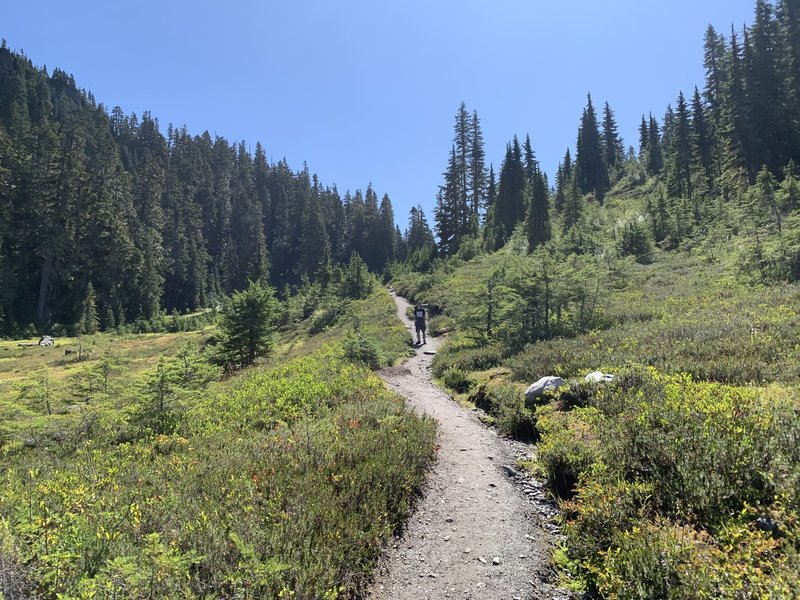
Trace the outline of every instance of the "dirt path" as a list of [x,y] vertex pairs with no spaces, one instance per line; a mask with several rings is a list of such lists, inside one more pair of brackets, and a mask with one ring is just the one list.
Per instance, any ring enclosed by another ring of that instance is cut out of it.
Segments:
[[[481,424],[475,413],[462,408],[431,382],[431,361],[440,341],[428,335],[428,343],[417,348],[417,354],[402,366],[385,369],[380,374],[389,387],[403,395],[411,407],[436,419],[438,423],[438,458],[424,491],[402,537],[396,540],[383,557],[368,597],[374,600],[412,600],[456,598],[481,600],[500,599],[541,600],[568,598],[569,594],[550,586],[549,549],[556,528],[549,522],[555,509],[542,493],[541,485],[525,478],[514,469],[515,460],[526,451],[524,446],[503,440],[493,431]],[[399,318],[408,325],[405,300],[395,297]]]

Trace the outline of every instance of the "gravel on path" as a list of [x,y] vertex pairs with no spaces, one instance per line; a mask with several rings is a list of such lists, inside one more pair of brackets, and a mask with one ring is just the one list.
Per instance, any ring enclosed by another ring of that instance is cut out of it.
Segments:
[[[366,598],[374,600],[434,600],[451,598],[483,600],[562,600],[571,596],[552,584],[551,547],[559,533],[551,521],[556,509],[545,495],[539,482],[530,479],[517,471],[514,464],[527,447],[504,439],[481,423],[474,411],[465,410],[432,382],[431,362],[441,340],[429,335],[427,344],[416,347],[416,355],[401,366],[385,369],[379,373],[389,387],[405,397],[409,406],[436,419],[438,427],[437,458],[418,503],[402,535],[385,550]],[[399,318],[408,325],[405,300],[395,296]]]

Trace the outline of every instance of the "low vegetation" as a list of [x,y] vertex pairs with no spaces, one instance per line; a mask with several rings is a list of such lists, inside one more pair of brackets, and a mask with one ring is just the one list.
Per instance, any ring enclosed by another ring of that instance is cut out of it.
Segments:
[[[800,455],[797,451],[797,433],[800,429],[800,370],[800,291],[796,284],[764,279],[740,261],[747,240],[734,238],[727,253],[710,244],[676,252],[654,250],[646,265],[614,252],[609,255],[567,256],[557,242],[528,254],[519,231],[500,252],[438,262],[428,274],[398,271],[392,284],[411,297],[423,299],[438,312],[437,321],[454,329],[434,362],[434,374],[465,401],[475,402],[506,435],[536,442],[534,469],[549,482],[553,494],[561,503],[565,543],[554,556],[568,585],[595,598],[791,598],[800,588]],[[546,374],[562,376],[570,385],[539,404],[525,403],[523,393],[527,386]],[[593,369],[617,375],[611,384],[587,384],[582,378]],[[607,220],[612,220],[616,197],[607,197]],[[556,269],[545,262],[561,253],[562,263]]]
[[[216,350],[207,343],[218,336],[213,329],[177,336],[131,336],[122,340],[103,333],[83,340],[60,340],[54,349],[20,348],[4,342],[8,372],[42,363],[41,371],[4,388],[3,464],[0,485],[0,559],[6,592],[24,597],[67,598],[154,598],[263,597],[340,598],[360,593],[383,541],[401,525],[433,455],[434,424],[413,415],[367,368],[390,363],[407,352],[407,334],[397,321],[387,321],[394,308],[386,291],[380,290],[366,300],[336,300],[347,309],[322,335],[310,336],[300,333],[312,324],[303,319],[277,337],[272,357],[222,382],[220,369],[207,360]],[[81,343],[85,353],[80,361],[62,352]]]

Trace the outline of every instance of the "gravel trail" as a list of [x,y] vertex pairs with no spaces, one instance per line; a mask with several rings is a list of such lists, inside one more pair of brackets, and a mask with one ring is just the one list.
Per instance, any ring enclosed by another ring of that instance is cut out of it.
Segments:
[[[451,598],[482,600],[548,600],[569,598],[569,594],[551,585],[550,548],[558,533],[551,521],[556,509],[543,493],[541,484],[518,473],[514,465],[517,458],[526,452],[527,446],[502,439],[478,420],[476,412],[463,409],[431,381],[431,363],[440,341],[429,334],[427,344],[417,347],[416,355],[401,366],[385,369],[379,373],[389,387],[405,397],[409,406],[436,419],[438,426],[438,456],[423,492],[401,538],[395,539],[384,553],[367,597],[373,600],[434,600]],[[405,300],[395,296],[399,318],[408,325]]]

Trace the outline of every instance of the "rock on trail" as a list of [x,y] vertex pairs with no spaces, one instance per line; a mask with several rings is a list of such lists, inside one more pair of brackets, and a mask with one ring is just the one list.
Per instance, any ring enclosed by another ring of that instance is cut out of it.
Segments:
[[[367,598],[375,600],[414,600],[456,598],[482,600],[496,599],[547,600],[568,598],[569,594],[548,582],[553,577],[548,553],[558,530],[550,523],[554,508],[543,494],[540,484],[524,477],[512,467],[520,453],[520,445],[500,438],[495,432],[481,424],[474,412],[463,409],[431,381],[431,362],[440,340],[429,336],[427,344],[417,347],[416,355],[401,366],[385,369],[379,373],[389,387],[404,396],[409,406],[436,419],[438,426],[438,454],[421,497],[402,535],[383,554]],[[394,296],[400,319],[407,324],[406,301]]]

